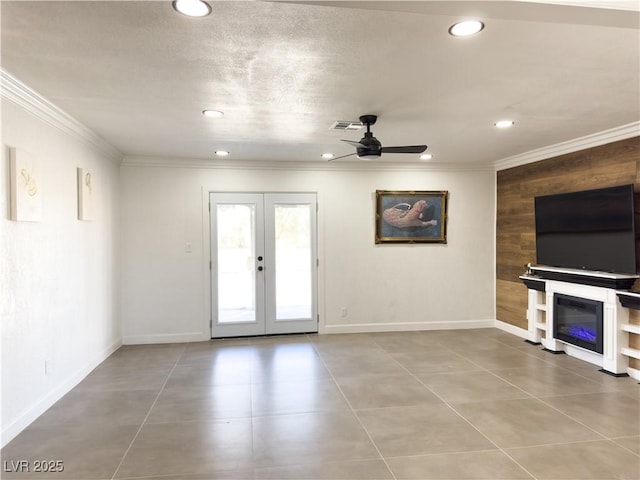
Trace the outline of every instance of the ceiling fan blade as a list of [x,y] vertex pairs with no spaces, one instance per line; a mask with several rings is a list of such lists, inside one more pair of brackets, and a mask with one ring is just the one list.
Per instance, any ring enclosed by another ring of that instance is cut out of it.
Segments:
[[339,157],[335,157],[328,160],[329,162],[333,161],[347,157],[356,155],[356,153],[353,153],[345,155]]
[[355,141],[347,140],[342,139],[344,140],[340,140],[347,143],[348,143],[357,148],[358,147],[363,147],[364,145],[359,142]]
[[382,147],[381,152],[384,153],[411,153],[415,154],[422,153],[427,149],[427,145],[418,145],[414,146],[400,146]]

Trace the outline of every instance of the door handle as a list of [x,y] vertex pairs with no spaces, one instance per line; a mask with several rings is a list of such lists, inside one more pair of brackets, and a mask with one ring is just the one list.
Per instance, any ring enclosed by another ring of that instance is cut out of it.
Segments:
[[263,267],[262,266],[258,266],[257,269],[259,271],[263,271]]

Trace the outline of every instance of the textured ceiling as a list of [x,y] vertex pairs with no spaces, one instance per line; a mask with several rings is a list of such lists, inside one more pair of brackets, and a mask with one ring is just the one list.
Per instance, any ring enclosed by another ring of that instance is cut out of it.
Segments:
[[[354,151],[339,139],[359,140],[362,132],[342,132],[328,129],[335,120],[357,120],[360,114],[379,114],[373,133],[385,146],[426,143],[437,163],[489,165],[500,159],[640,121],[640,18],[637,10],[622,10],[626,2],[613,2],[614,9],[522,2],[279,2],[213,1],[211,16],[193,19],[175,13],[169,1],[103,1],[1,1],[2,68],[100,135],[125,155],[209,159],[215,150],[229,150],[232,160],[320,162],[323,151],[343,155]],[[467,17],[481,18],[487,26],[480,34],[469,38],[453,38],[446,31],[454,22]],[[379,161],[394,162],[418,161],[416,155],[384,155]],[[511,130],[496,130],[492,123],[506,117],[517,122]],[[205,107],[225,111],[222,119],[207,119],[200,114]]]

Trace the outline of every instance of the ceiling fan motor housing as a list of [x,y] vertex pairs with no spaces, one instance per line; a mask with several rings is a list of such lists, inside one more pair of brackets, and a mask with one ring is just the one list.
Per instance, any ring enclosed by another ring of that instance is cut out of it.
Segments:
[[[371,125],[375,124],[377,120],[377,115],[364,115],[359,117],[361,124],[366,125],[367,130],[362,139],[358,142],[347,140],[341,140],[356,147],[356,154],[358,158],[367,160],[379,158],[383,152],[388,153],[408,153],[412,154],[425,152],[427,145],[402,146],[382,147],[381,142],[375,137],[371,131]],[[349,154],[338,158],[343,158],[354,154]]]
[[381,143],[377,139],[371,132],[366,132],[364,137],[359,142],[361,146],[357,146],[357,155],[359,158],[370,159],[379,158],[381,155]]

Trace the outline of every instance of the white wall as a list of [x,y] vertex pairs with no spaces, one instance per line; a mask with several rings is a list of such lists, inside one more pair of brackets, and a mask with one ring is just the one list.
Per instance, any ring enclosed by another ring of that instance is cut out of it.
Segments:
[[[30,110],[2,97],[2,130],[0,164],[0,248],[1,379],[2,445],[4,445],[68,391],[121,344],[119,269],[119,177],[118,164],[70,132],[80,128],[61,113],[41,102]],[[37,223],[10,221],[9,147],[24,149],[39,160],[39,186],[44,197],[42,221]],[[77,221],[76,167],[83,167],[92,171],[96,198],[94,221]]]
[[[341,332],[477,327],[494,325],[494,268],[495,176],[492,170],[414,168],[382,169],[369,162],[355,169],[336,165],[294,170],[282,168],[259,169],[255,167],[217,168],[204,163],[142,158],[128,158],[121,167],[122,215],[123,295],[123,343],[144,343],[205,340],[210,337],[209,224],[206,202],[208,191],[317,192],[319,208],[319,290],[320,332]],[[448,244],[374,245],[375,189],[396,190],[449,190]],[[193,244],[193,253],[185,253],[185,243]],[[342,306],[349,310],[346,318],[339,317]]]

